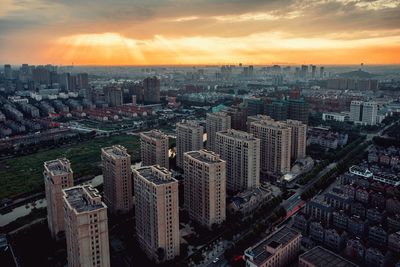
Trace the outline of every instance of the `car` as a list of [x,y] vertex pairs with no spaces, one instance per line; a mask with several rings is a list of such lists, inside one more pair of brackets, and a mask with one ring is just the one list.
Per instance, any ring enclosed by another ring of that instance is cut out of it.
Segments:
[[217,259],[216,257],[213,261],[213,263],[217,263],[219,260],[218,256]]

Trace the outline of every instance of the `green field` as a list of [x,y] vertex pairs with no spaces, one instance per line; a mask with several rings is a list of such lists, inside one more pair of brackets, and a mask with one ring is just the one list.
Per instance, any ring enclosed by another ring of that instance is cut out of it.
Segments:
[[0,200],[7,197],[11,198],[23,193],[34,192],[40,191],[43,186],[43,178],[42,174],[44,161],[55,159],[61,157],[65,157],[69,159],[76,178],[88,175],[96,175],[101,173],[100,165],[101,148],[104,147],[119,144],[125,146],[132,157],[133,162],[139,160],[140,156],[140,142],[139,137],[130,135],[124,135],[120,136],[114,136],[91,140],[84,143],[60,148],[56,148],[46,151],[40,152],[30,155],[0,161]]

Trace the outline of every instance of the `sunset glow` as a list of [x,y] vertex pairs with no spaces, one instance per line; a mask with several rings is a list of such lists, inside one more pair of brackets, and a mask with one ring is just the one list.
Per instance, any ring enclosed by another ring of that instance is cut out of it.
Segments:
[[[185,3],[181,10],[176,10],[162,1],[150,1],[146,4],[139,1],[132,1],[129,5],[124,2],[112,4],[107,1],[97,2],[106,12],[95,12],[100,10],[89,1],[70,5],[65,1],[30,0],[23,6],[17,2],[9,0],[1,0],[5,8],[0,13],[0,34],[1,51],[0,60],[6,62],[20,63],[24,62],[35,63],[51,62],[57,64],[108,65],[185,64],[219,64],[239,62],[257,64],[266,64],[274,62],[287,63],[300,63],[305,62],[339,64],[357,64],[361,62],[381,64],[393,64],[400,63],[399,57],[393,57],[400,54],[400,1],[360,1],[344,0],[314,1],[303,3],[292,1],[284,6],[275,0],[265,4],[258,1],[245,1],[248,5],[237,2],[221,1],[206,4],[209,8],[197,8],[200,1],[174,1],[176,6]],[[48,15],[45,10],[52,11],[54,15]],[[21,43],[23,37],[31,41]]]

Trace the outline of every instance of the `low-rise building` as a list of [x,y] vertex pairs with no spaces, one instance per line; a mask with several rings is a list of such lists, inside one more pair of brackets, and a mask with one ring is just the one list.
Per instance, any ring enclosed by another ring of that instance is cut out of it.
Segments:
[[369,199],[369,194],[368,190],[362,188],[358,188],[355,193],[355,199],[360,202],[364,203],[368,203]]
[[395,214],[388,217],[387,218],[387,225],[389,230],[392,231],[400,231],[400,214]]
[[343,211],[334,211],[332,215],[332,225],[335,227],[342,229],[347,229],[348,225],[348,219],[349,219],[347,214]]
[[372,243],[379,246],[386,246],[388,238],[388,235],[386,230],[381,226],[372,226],[369,228],[368,235],[368,241]]
[[263,204],[272,199],[273,195],[271,190],[263,187],[259,187],[252,190],[248,190],[244,192],[239,193],[233,197],[232,196],[232,201],[229,206],[229,209],[233,211],[239,212],[243,214],[248,214]]
[[347,236],[346,232],[337,230],[335,229],[326,229],[325,231],[324,244],[327,247],[337,252],[338,252],[343,249],[346,243]]
[[344,112],[340,113],[332,112],[327,112],[322,114],[322,120],[325,121],[332,121],[345,122],[350,120],[349,114]]
[[314,241],[321,244],[325,241],[324,240],[325,230],[322,224],[319,222],[313,221],[315,222],[311,222],[309,228],[309,237]]
[[386,216],[386,212],[385,211],[378,208],[370,208],[372,209],[368,209],[367,212],[366,217],[370,224],[371,223],[382,223],[384,220]]
[[287,266],[293,262],[297,258],[300,248],[300,244],[301,234],[295,230],[287,226],[284,226],[273,233],[259,242],[255,245],[247,249],[244,254],[246,262],[246,267],[282,267]]
[[366,212],[367,210],[366,205],[363,204],[358,202],[354,202],[356,203],[352,203],[351,208],[351,215],[358,216],[361,218],[365,218]]
[[388,249],[389,249],[397,253],[400,253],[400,231],[397,231],[397,232],[390,234],[388,238]]
[[366,250],[365,255],[365,263],[367,266],[380,267],[387,267],[391,259],[391,254],[388,252],[381,251],[380,249],[372,247],[371,247]]
[[345,254],[350,258],[351,258],[355,259],[359,261],[363,261],[364,259],[366,250],[364,244],[359,240],[361,239],[349,239],[348,241],[347,239]]
[[316,198],[313,198],[306,206],[306,214],[308,214],[312,219],[323,222],[324,223],[328,226],[329,226],[334,208],[326,202],[320,199]]
[[340,192],[336,192],[332,190],[324,195],[324,198],[326,202],[336,209],[345,210],[349,210],[352,201],[351,197],[350,197],[345,194]]
[[354,215],[349,218],[348,223],[347,231],[359,237],[363,237],[367,229],[368,224],[367,223],[367,222],[362,219],[358,216],[357,216]]
[[298,266],[301,267],[356,267],[358,266],[336,254],[322,247],[317,246],[299,256],[299,262]]
[[292,227],[301,232],[303,236],[308,234],[309,221],[307,215],[301,212],[299,212],[299,213],[295,215],[293,219],[293,223]]

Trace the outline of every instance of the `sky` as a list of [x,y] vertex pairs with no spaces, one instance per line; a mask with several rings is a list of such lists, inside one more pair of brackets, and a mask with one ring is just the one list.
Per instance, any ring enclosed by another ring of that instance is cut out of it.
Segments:
[[0,62],[13,64],[102,65],[145,65],[246,64],[360,64],[400,64],[400,0],[205,0],[0,0]]

